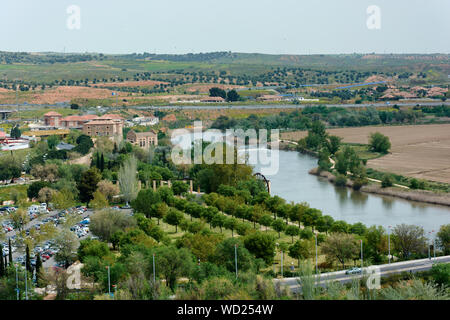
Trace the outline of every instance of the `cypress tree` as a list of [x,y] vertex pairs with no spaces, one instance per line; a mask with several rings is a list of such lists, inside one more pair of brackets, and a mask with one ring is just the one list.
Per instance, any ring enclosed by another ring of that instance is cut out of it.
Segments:
[[12,251],[11,240],[9,237],[8,241],[9,255],[9,265],[12,265],[13,264]]
[[113,154],[114,154],[118,153],[118,149],[117,144],[118,143],[114,142]]
[[42,265],[42,261],[39,254],[37,254],[35,270],[36,272],[36,281],[39,281],[39,277],[40,273],[39,273],[41,269]]
[[105,167],[105,164],[104,155],[102,152],[100,162],[100,171],[103,172]]
[[26,267],[27,271],[31,272],[31,274],[33,270],[31,264],[29,249],[28,244],[26,247]]
[[0,251],[1,255],[0,264],[0,278],[4,276],[5,274],[5,269],[3,261],[3,246],[4,245],[0,244]]

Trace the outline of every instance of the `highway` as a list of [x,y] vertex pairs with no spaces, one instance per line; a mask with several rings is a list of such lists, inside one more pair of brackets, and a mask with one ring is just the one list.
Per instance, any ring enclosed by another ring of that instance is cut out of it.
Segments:
[[[376,265],[376,267],[380,268],[380,276],[384,277],[404,272],[414,273],[431,269],[432,265],[436,263],[450,263],[450,256],[435,257],[437,258],[413,260],[381,265]],[[351,282],[356,278],[361,278],[362,274],[349,275],[345,274],[345,271],[339,271],[335,272],[332,272],[320,274],[316,277],[320,286],[325,286],[328,281],[338,281],[343,284]],[[298,292],[301,287],[297,280],[299,278],[285,278],[283,279],[274,279],[275,283],[280,281],[282,286],[287,286],[294,292]],[[366,266],[363,271],[366,272]]]

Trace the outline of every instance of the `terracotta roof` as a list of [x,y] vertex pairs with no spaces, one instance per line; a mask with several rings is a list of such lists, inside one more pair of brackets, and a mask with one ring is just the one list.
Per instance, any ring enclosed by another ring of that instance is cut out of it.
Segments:
[[108,124],[112,125],[116,124],[113,121],[109,120],[94,120],[90,121],[84,124],[87,125],[104,125]]
[[61,129],[59,130],[45,130],[31,131],[27,131],[23,133],[23,135],[28,136],[43,136],[58,135],[69,134],[71,130],[67,129]]
[[61,114],[53,111],[51,111],[49,112],[43,115],[45,116],[43,117],[48,116],[62,116]]
[[72,116],[68,116],[61,119],[61,121],[87,121],[95,119],[98,119],[98,116],[94,115],[86,115],[80,116],[74,115]]
[[117,114],[105,114],[100,117],[102,119],[120,120],[123,120],[124,118]]
[[135,132],[136,136],[139,137],[155,136],[156,136],[156,133],[152,131],[148,131],[150,132]]

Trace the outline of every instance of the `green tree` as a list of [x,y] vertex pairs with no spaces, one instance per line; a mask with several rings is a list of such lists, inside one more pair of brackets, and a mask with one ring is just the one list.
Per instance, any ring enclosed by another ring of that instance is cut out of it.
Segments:
[[182,212],[174,208],[170,208],[168,212],[164,218],[164,222],[165,222],[176,227],[176,234],[178,231],[178,225],[180,225],[184,219],[184,216]]
[[286,229],[286,225],[284,221],[281,219],[277,219],[272,222],[272,228],[279,233],[279,238],[281,238],[281,232],[285,230]]
[[402,256],[405,259],[409,258],[410,254],[417,253],[419,254],[424,252],[426,247],[426,239],[424,235],[424,231],[422,227],[411,225],[402,224],[395,227],[393,231],[393,241],[396,249]]
[[357,255],[359,251],[359,247],[353,235],[342,233],[332,233],[325,241],[321,246],[321,252],[326,255],[328,259],[332,260],[336,260],[342,264],[342,268],[345,269],[345,262],[350,259],[352,259]]
[[185,248],[178,249],[174,247],[161,246],[157,248],[155,252],[155,259],[157,266],[157,273],[162,274],[166,281],[166,285],[174,291],[176,284],[178,278],[184,276],[189,276],[191,273],[194,266],[193,257],[191,253]]
[[369,142],[369,146],[372,151],[377,152],[384,153],[388,153],[389,149],[391,148],[391,144],[388,137],[378,132],[377,132],[370,134]]
[[101,175],[98,169],[93,167],[83,173],[82,173],[80,181],[76,184],[79,191],[79,197],[81,201],[87,204],[93,199],[94,192],[97,190],[97,186],[101,179]]
[[252,233],[245,237],[244,242],[245,247],[257,258],[264,260],[267,265],[271,264],[273,262],[275,247],[275,238],[268,234],[256,231]]
[[290,236],[291,236],[292,240],[292,244],[294,241],[294,236],[298,236],[300,232],[300,229],[296,226],[292,225],[288,225],[286,228],[285,233]]
[[300,267],[300,261],[306,259],[310,258],[313,256],[315,245],[314,241],[310,240],[299,240],[289,247],[288,251],[288,255],[293,258],[298,260],[298,267]]
[[132,217],[125,213],[121,211],[110,209],[104,209],[94,213],[91,217],[90,229],[93,234],[97,236],[101,239],[109,242],[112,236],[115,232],[120,230],[124,231],[128,228],[132,228],[136,226],[136,220]]
[[450,253],[450,224],[446,224],[441,226],[437,234],[436,241],[436,245],[443,251],[445,255],[449,255]]
[[189,189],[189,185],[182,181],[179,181],[177,180],[173,182],[172,187],[173,193],[176,195],[180,195],[188,191]]

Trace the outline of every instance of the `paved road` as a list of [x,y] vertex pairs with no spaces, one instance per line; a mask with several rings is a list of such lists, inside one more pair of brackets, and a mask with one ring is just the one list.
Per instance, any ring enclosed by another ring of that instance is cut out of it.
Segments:
[[[380,268],[380,273],[381,277],[385,277],[394,274],[405,272],[409,272],[414,273],[431,269],[432,265],[436,263],[450,263],[450,256],[443,256],[430,259],[421,259],[381,265],[377,265],[376,267]],[[317,276],[319,285],[325,286],[328,281],[340,281],[342,284],[352,282],[353,279],[363,277],[360,275],[346,275],[344,271],[338,271],[336,272],[324,273]],[[299,278],[285,278],[283,279],[275,279],[274,282],[281,282],[282,286],[287,286],[294,292],[298,292],[301,288],[297,280]]]
[[[273,105],[211,105],[213,106],[205,105],[183,106],[179,105],[167,106],[131,106],[128,108],[141,109],[161,110],[174,109],[194,110],[211,109],[213,110],[218,109],[299,109],[307,107],[305,106],[310,106],[313,104],[302,104],[298,105],[292,104],[277,104]],[[414,106],[418,105],[423,106],[436,106],[445,105],[450,106],[450,101],[443,102],[433,101],[423,101],[421,102],[392,102],[388,105],[385,103],[361,104],[319,104],[328,107],[358,108],[374,106],[372,107],[383,107],[396,105],[401,106]]]

